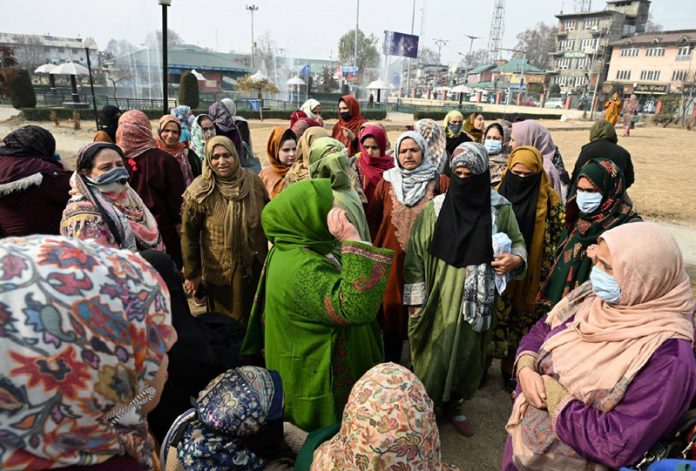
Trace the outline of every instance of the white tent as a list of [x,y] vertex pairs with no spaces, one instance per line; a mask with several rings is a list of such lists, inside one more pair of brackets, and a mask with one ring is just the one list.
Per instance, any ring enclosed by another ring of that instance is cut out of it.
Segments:
[[88,75],[89,73],[87,68],[79,64],[72,62],[67,62],[54,67],[50,72],[50,74],[55,75]]
[[270,80],[269,77],[259,70],[254,74],[250,76],[251,81],[259,82],[265,80]]
[[289,86],[294,87],[295,87],[296,95],[297,106],[299,107],[300,95],[300,87],[304,85],[306,85],[305,81],[300,78],[299,76],[296,76],[291,78],[285,83]]
[[50,74],[53,69],[55,69],[56,65],[51,63],[47,63],[40,66],[34,70],[34,73],[39,74]]

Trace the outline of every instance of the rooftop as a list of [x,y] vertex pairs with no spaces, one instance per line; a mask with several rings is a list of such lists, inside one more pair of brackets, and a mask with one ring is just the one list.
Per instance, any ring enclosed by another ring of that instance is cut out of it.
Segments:
[[497,66],[494,62],[490,64],[485,64],[477,66],[471,69],[468,73],[469,74],[477,74],[493,69]]
[[527,61],[522,59],[512,59],[503,65],[498,66],[497,71],[501,73],[515,73],[536,74],[544,74],[544,71],[534,66]]
[[631,35],[612,42],[610,45],[615,46],[644,45],[650,45],[654,44],[658,45],[671,44],[677,44],[681,42],[688,43],[692,43],[696,42],[696,29],[691,29],[687,30],[679,30],[644,33]]
[[[168,68],[194,68],[199,71],[212,70],[231,72],[250,73],[251,69],[233,60],[230,54],[214,52],[194,45],[182,45],[169,49],[168,54]],[[139,65],[145,65],[159,61],[159,51],[152,49],[143,49],[114,59],[115,62],[134,62]]]
[[[0,43],[5,44],[14,44],[21,45],[25,44],[30,45],[35,45],[47,47],[56,47],[83,48],[82,38],[61,37],[48,35],[22,34],[6,33],[0,33]],[[93,48],[96,49],[96,44]]]

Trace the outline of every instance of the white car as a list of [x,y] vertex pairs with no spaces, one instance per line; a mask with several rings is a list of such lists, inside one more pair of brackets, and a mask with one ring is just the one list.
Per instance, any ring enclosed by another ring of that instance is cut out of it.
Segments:
[[564,105],[564,101],[562,98],[558,97],[554,97],[552,98],[548,98],[545,102],[544,107],[546,108],[563,109]]

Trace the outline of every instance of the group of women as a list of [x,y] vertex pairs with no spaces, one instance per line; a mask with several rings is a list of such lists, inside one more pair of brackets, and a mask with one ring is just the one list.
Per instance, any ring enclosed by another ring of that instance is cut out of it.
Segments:
[[[159,120],[155,138],[145,113],[104,109],[104,131],[79,151],[71,174],[56,157],[54,137],[38,126],[25,126],[6,136],[0,151],[0,224],[7,238],[1,240],[0,341],[5,366],[0,381],[8,405],[0,411],[0,463],[4,469],[89,465],[99,469],[147,469],[152,466],[152,446],[143,417],[159,402],[165,375],[197,359],[176,352],[168,368],[166,354],[178,336],[190,345],[196,329],[183,294],[207,299],[208,309],[234,318],[243,333],[239,362],[257,364],[228,370],[199,369],[196,408],[186,412],[186,401],[158,406],[149,418],[181,414],[166,437],[157,431],[167,468],[176,469],[452,469],[441,463],[435,415],[445,417],[463,436],[475,435],[475,424],[466,416],[467,404],[485,380],[492,359],[499,357],[504,384],[514,398],[503,465],[505,469],[597,469],[633,463],[663,434],[675,425],[696,394],[696,362],[692,353],[694,300],[677,244],[661,227],[640,220],[626,191],[634,177],[630,154],[620,146],[609,122],[595,122],[571,179],[547,128],[533,121],[485,123],[480,112],[466,118],[455,110],[442,123],[422,119],[390,144],[384,125],[365,120],[355,99],[347,95],[338,102],[339,117],[330,134],[323,126],[320,103],[310,100],[292,116],[290,125],[272,128],[266,149],[269,165],[256,174],[248,126],[229,99],[210,105],[209,114],[195,117],[180,107]],[[99,394],[87,407],[85,392]],[[33,207],[41,213],[53,212],[37,222]]]

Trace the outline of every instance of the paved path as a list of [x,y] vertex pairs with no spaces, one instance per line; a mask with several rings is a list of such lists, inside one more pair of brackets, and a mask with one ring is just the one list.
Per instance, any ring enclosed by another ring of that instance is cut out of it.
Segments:
[[670,231],[677,241],[683,253],[684,259],[687,264],[696,264],[696,228],[689,226],[664,223],[663,221],[658,223]]

